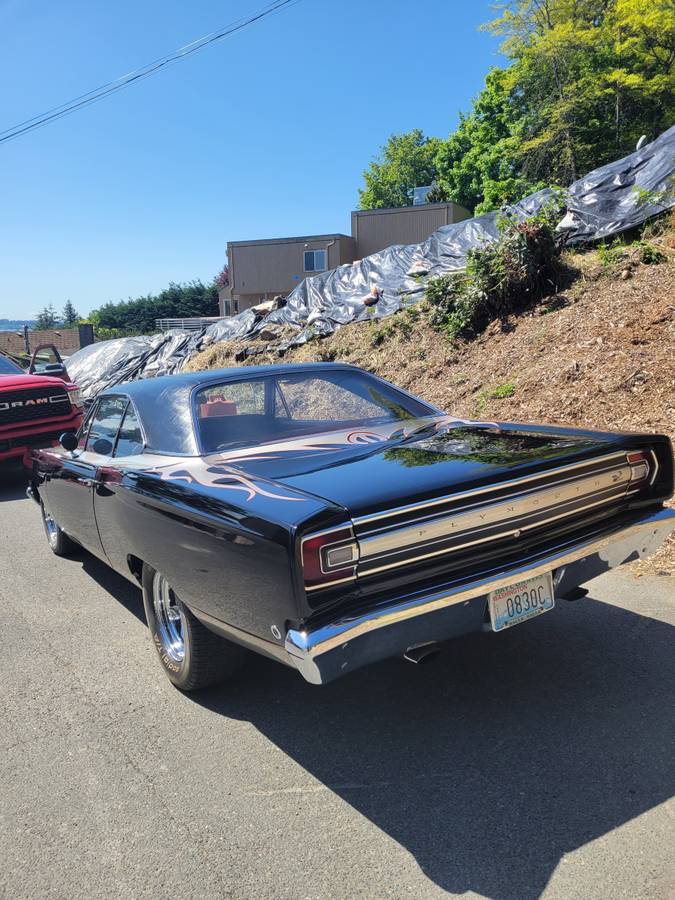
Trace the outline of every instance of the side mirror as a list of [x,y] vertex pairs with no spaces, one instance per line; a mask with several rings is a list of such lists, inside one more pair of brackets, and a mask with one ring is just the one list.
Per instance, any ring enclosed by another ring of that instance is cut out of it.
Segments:
[[61,363],[53,363],[49,364],[46,364],[42,370],[42,374],[52,376],[60,376],[65,374],[66,370],[65,366]]
[[64,449],[71,452],[77,449],[79,441],[77,435],[72,432],[66,432],[59,437],[59,442]]
[[113,449],[113,444],[108,438],[99,438],[93,443],[92,449],[94,453],[104,456],[110,456]]

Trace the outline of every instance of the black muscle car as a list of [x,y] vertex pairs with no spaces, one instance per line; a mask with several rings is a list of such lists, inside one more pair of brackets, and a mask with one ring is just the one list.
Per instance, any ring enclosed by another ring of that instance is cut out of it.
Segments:
[[63,556],[79,544],[142,587],[147,622],[162,665],[173,683],[184,691],[216,682],[236,670],[247,648],[296,667],[310,683],[324,683],[373,661],[399,654],[418,662],[430,657],[440,641],[476,630],[498,632],[551,610],[557,601],[584,595],[579,586],[605,570],[653,551],[675,527],[675,513],[662,506],[673,490],[673,455],[668,437],[456,419],[374,376],[345,364],[310,364],[240,368],[150,379],[113,387],[99,394],[78,434],[64,434],[60,447],[33,452],[30,494],[39,502],[50,549]]

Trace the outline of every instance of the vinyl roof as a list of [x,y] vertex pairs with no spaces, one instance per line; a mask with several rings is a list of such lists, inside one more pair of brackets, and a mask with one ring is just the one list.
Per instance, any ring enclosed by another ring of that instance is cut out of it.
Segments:
[[191,389],[201,384],[208,384],[215,381],[244,380],[258,376],[298,373],[304,371],[321,371],[347,369],[361,371],[358,367],[345,363],[319,362],[315,363],[293,363],[251,366],[241,366],[171,375],[128,382],[107,388],[101,395],[123,393],[136,398],[149,396],[154,397],[169,390]]

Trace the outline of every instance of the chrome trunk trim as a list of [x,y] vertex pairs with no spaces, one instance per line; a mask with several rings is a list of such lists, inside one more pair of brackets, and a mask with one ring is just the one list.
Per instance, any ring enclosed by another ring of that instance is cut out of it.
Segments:
[[[515,537],[514,528],[484,537],[478,537],[460,544],[457,544],[424,554],[405,558],[394,563],[386,564],[374,568],[370,568],[360,572],[358,577],[362,578],[394,568],[412,564],[440,555],[447,554],[474,546],[511,537]],[[522,526],[518,529],[520,533],[531,530],[542,525],[551,523],[559,519],[567,517],[570,512],[540,520],[532,525]],[[600,505],[604,505],[608,501],[599,501],[574,510],[575,513],[584,512]]]
[[435,507],[449,502],[458,501],[491,493],[501,489],[513,487],[517,495],[522,494],[522,485],[565,474],[586,467],[599,466],[606,463],[622,461],[626,463],[626,450],[613,453],[579,462],[546,470],[536,474],[497,482],[484,487],[446,495],[423,502],[394,507],[387,510],[354,518],[354,526],[359,526],[406,513]]
[[[381,559],[410,549],[410,556],[391,565],[402,565],[439,553],[448,552],[476,543],[511,535],[540,526],[554,520],[579,513],[596,506],[614,502],[624,498],[631,481],[631,466],[627,465],[586,478],[576,479],[563,485],[532,492],[516,500],[504,500],[443,516],[422,524],[407,524],[370,537],[361,537],[359,541],[361,565],[371,559]],[[461,535],[472,536],[472,540],[430,553],[416,555],[414,551]],[[505,528],[497,535],[479,537],[489,526],[502,524]],[[552,514],[543,518],[539,515],[535,522],[528,524],[527,518],[548,511]],[[376,570],[359,566],[359,575],[369,574]],[[591,501],[580,508],[576,502],[584,499]]]

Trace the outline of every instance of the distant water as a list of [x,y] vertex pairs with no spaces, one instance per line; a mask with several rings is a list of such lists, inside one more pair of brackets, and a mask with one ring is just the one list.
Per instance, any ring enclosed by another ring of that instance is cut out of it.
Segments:
[[0,332],[5,331],[13,331],[24,328],[22,327],[27,324],[30,329],[36,324],[34,320],[13,320],[0,318]]

